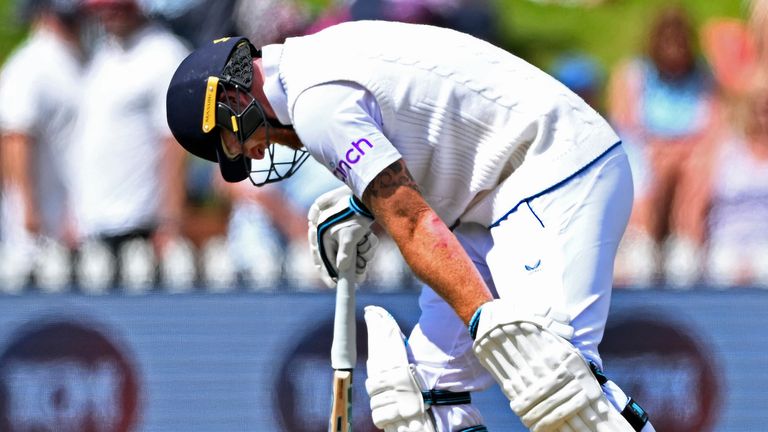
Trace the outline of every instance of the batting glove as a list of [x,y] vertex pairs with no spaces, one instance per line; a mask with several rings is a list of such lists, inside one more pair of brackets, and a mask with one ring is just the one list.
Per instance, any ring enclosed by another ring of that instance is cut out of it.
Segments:
[[308,235],[314,264],[320,273],[323,281],[329,288],[334,288],[340,271],[345,271],[355,265],[356,282],[360,283],[364,280],[368,262],[373,258],[379,240],[369,228],[374,221],[373,216],[360,200],[353,196],[345,185],[319,196],[310,208],[308,215],[309,224]]

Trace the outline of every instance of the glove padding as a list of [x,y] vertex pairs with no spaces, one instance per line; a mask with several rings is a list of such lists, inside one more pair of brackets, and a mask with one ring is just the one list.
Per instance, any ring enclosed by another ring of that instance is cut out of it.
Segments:
[[326,193],[317,198],[310,208],[308,215],[308,236],[314,264],[320,273],[323,281],[329,288],[334,288],[340,271],[345,271],[355,265],[356,283],[364,282],[368,262],[374,257],[379,238],[369,229],[374,220],[372,214],[351,193],[348,187],[343,186]]

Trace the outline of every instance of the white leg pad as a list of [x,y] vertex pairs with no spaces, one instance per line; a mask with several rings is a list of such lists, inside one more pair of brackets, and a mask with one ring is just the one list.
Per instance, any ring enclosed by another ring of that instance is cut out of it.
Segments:
[[633,432],[633,427],[609,404],[589,366],[579,353],[565,338],[573,334],[566,317],[545,310],[534,313],[521,311],[508,301],[496,300],[483,306],[478,325],[474,351],[481,363],[494,377],[510,401],[510,407],[532,432]]
[[366,306],[364,316],[368,331],[368,351],[366,390],[370,397],[373,423],[386,432],[435,432],[434,424],[430,415],[427,411],[421,391],[423,387],[408,360],[404,336],[393,317],[383,308],[376,306]]

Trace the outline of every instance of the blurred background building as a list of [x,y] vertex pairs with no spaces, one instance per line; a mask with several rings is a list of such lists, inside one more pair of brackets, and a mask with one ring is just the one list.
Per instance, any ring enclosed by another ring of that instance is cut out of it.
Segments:
[[[617,372],[632,383],[631,394],[647,396],[658,431],[760,430],[768,419],[747,387],[768,382],[765,373],[745,375],[768,357],[764,349],[750,350],[746,346],[763,346],[768,289],[768,0],[681,0],[673,5],[657,0],[0,0],[0,329],[0,430],[78,430],[76,419],[66,429],[59,422],[91,409],[90,419],[105,430],[258,430],[257,399],[262,398],[274,430],[315,430],[295,418],[324,418],[324,409],[284,408],[297,400],[324,407],[325,382],[314,374],[326,367],[327,320],[333,300],[316,275],[306,243],[306,210],[317,195],[338,185],[335,178],[311,160],[296,175],[313,177],[312,183],[293,178],[272,187],[224,184],[215,166],[180,152],[164,124],[164,90],[174,68],[189,50],[223,35],[242,34],[261,46],[353,19],[384,19],[451,27],[495,43],[549,72],[606,116],[620,134],[631,157],[635,187],[635,210],[616,262],[616,307],[619,312],[606,333],[605,356],[620,360]],[[391,242],[385,236],[361,292],[365,301],[386,303],[400,316],[413,315],[418,284]],[[29,403],[26,387],[44,393],[59,381],[76,404]],[[637,341],[651,334],[665,350],[621,341],[629,328]],[[479,396],[492,409],[488,426],[508,421],[503,407]],[[95,351],[80,352],[60,341],[86,341]],[[229,361],[242,377],[233,380],[221,364]],[[195,396],[198,385],[211,392],[213,402]],[[204,412],[210,415],[189,426],[183,419]],[[251,379],[248,364],[268,364]],[[180,379],[186,369],[196,384]],[[650,322],[633,319],[648,313]]]

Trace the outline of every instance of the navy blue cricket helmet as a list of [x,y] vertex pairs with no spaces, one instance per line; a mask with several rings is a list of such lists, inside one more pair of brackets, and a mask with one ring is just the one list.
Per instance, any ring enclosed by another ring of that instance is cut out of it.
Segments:
[[[229,182],[238,182],[248,178],[257,186],[281,180],[291,176],[309,156],[304,149],[293,150],[287,161],[279,161],[275,159],[274,143],[270,143],[267,149],[266,167],[252,169],[252,160],[241,153],[233,158],[227,155],[221,141],[219,127],[232,132],[242,145],[259,127],[264,127],[268,141],[270,128],[285,128],[276,121],[267,118],[261,105],[250,93],[253,77],[253,59],[261,54],[245,37],[225,37],[211,42],[192,52],[178,67],[169,85],[166,102],[167,120],[174,137],[186,150],[197,156],[219,164],[223,178]],[[256,172],[262,175],[256,181],[253,176]]]

